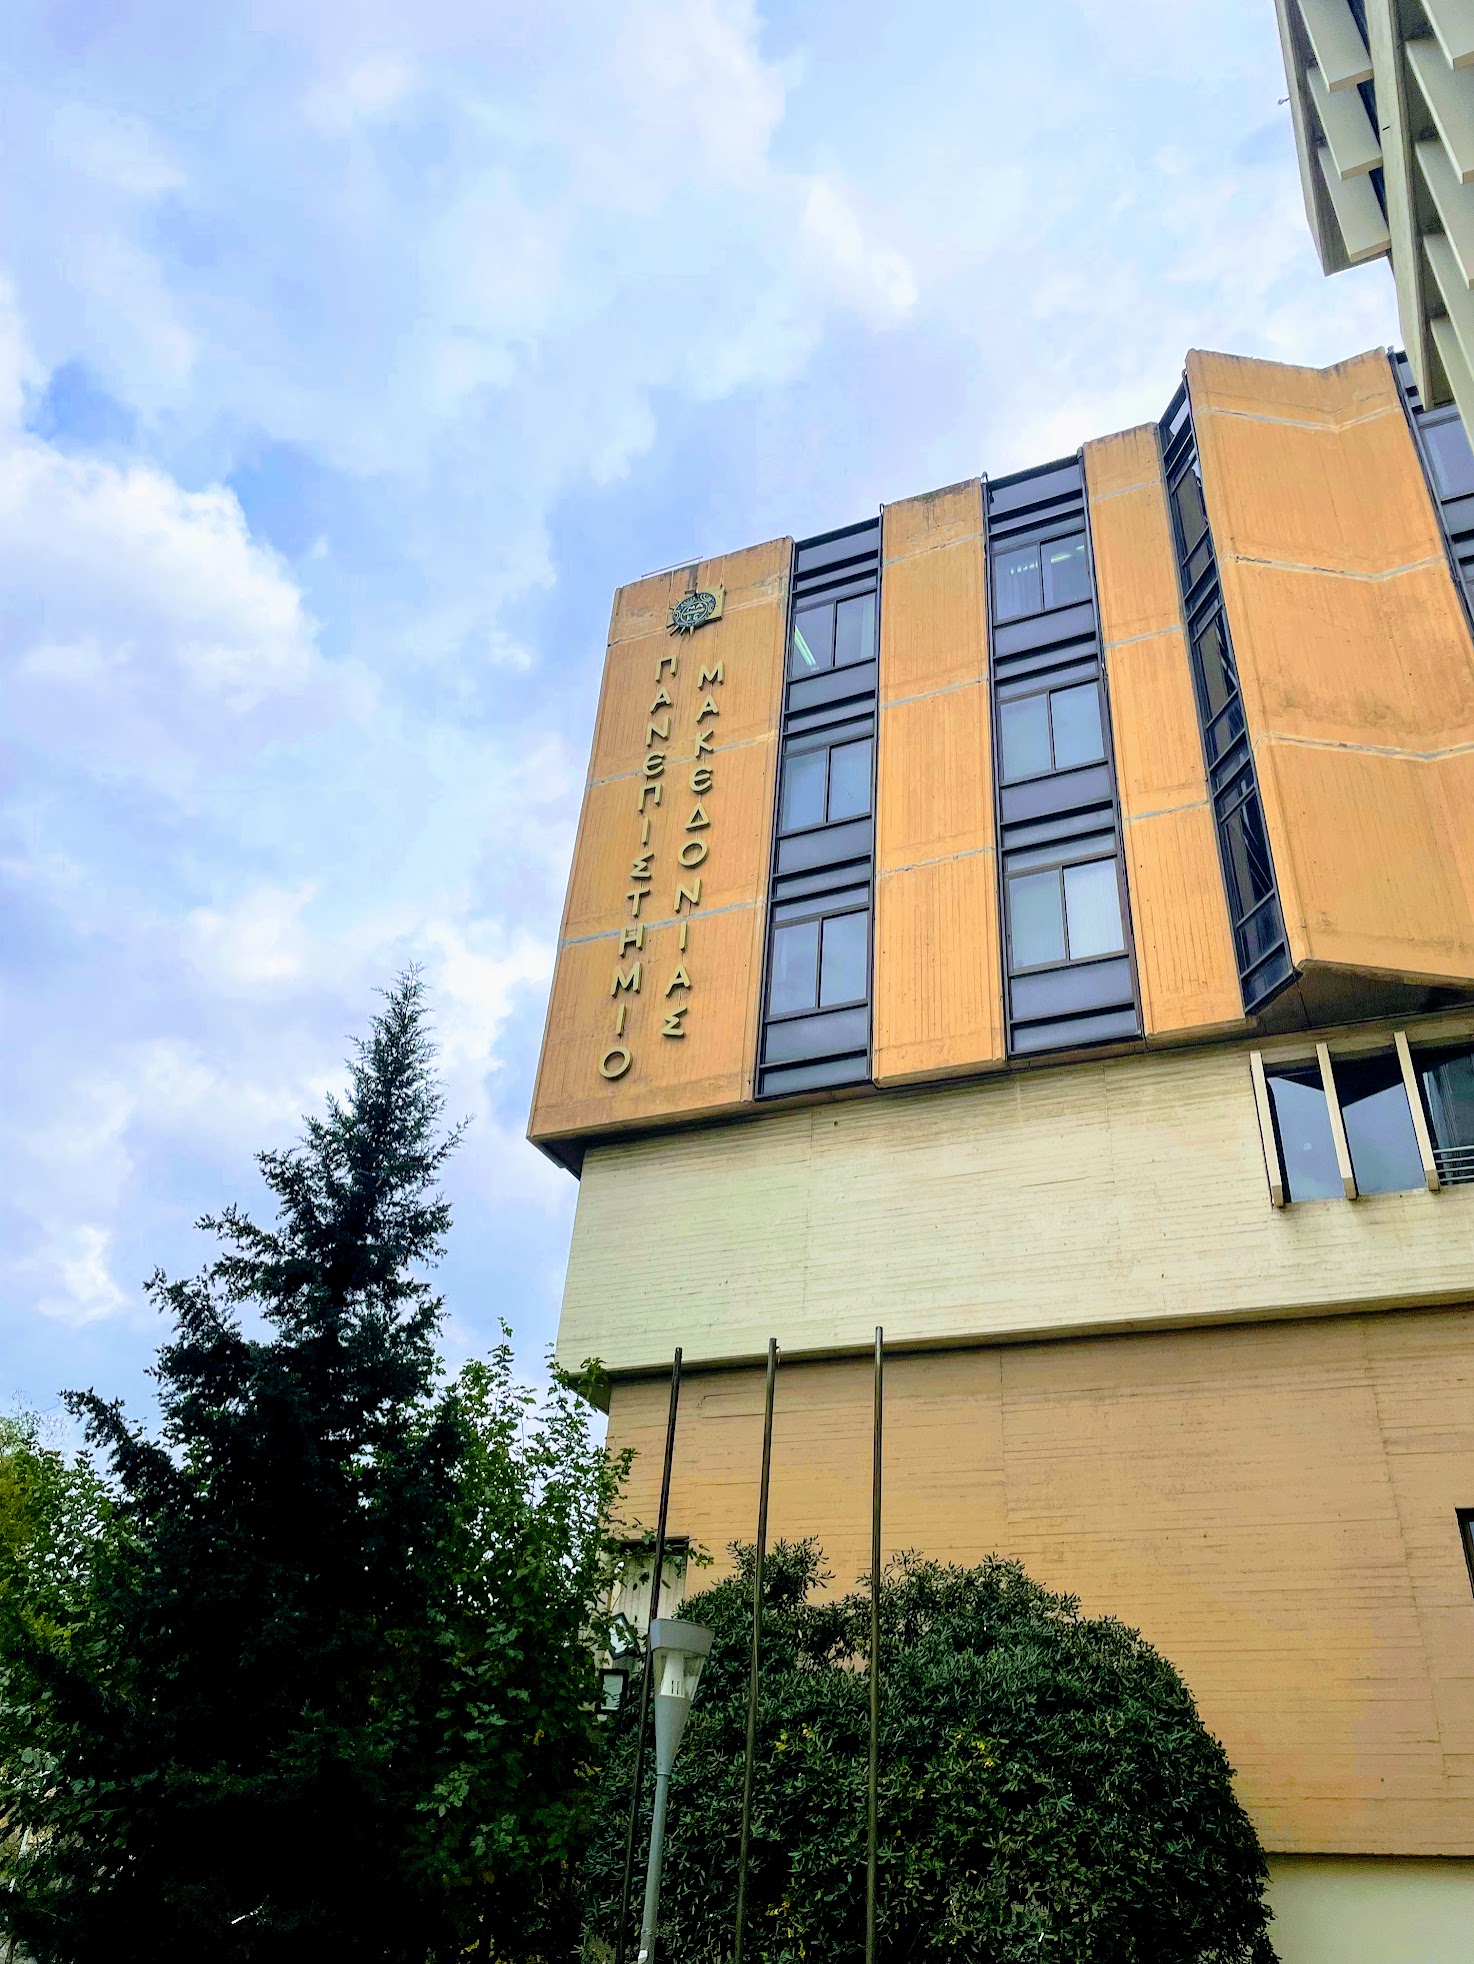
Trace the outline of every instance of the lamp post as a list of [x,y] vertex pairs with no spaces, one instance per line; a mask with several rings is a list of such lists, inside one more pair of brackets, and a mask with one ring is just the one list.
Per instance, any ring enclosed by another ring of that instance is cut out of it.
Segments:
[[651,1839],[637,1964],[653,1964],[667,1802],[672,1769],[700,1674],[714,1635],[710,1629],[676,1619],[660,1618],[651,1623],[649,1634],[656,1752],[656,1779]]

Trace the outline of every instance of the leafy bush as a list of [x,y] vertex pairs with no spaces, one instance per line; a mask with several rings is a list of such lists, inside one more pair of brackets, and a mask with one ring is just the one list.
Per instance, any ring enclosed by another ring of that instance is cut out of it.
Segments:
[[[957,1958],[999,1964],[1260,1964],[1275,1957],[1266,1934],[1265,1863],[1252,1827],[1233,1795],[1226,1754],[1203,1726],[1182,1678],[1139,1636],[1114,1620],[1081,1618],[1075,1599],[1047,1593],[1014,1562],[995,1558],[966,1570],[903,1556],[887,1568],[881,1602],[880,1870],[879,1955],[886,1961]],[[861,1957],[864,1939],[869,1593],[813,1600],[823,1558],[812,1541],[780,1545],[768,1556],[747,1932],[748,1955],[775,1964]],[[673,1777],[657,1964],[715,1964],[731,1954],[749,1654],[752,1552],[735,1546],[736,1572],[686,1603],[681,1613],[716,1634]],[[590,1949],[612,1938],[632,1766],[633,1724],[624,1712],[611,1739],[604,1812],[587,1861]]]

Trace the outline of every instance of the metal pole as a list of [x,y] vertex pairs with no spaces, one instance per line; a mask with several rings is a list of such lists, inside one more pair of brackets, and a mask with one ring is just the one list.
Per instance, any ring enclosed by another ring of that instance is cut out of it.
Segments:
[[643,1908],[638,1964],[652,1964],[654,1954],[666,1816],[671,1770],[657,1768],[652,1831]]
[[747,1882],[759,1680],[760,1635],[768,1507],[775,1384],[778,1350],[776,1339],[769,1338],[757,1532],[755,1548],[751,1652],[739,1852],[733,1964],[742,1964],[745,1927]]
[[[615,1964],[624,1964],[637,1828],[642,1789],[651,1692],[651,1653],[647,1634],[646,1652],[641,1682],[635,1763],[626,1840],[618,1922],[615,1945]],[[673,1359],[662,1481],[658,1514],[649,1617],[651,1625],[657,1617],[665,1546],[669,1496],[682,1364],[682,1349],[677,1346]]]
[[883,1328],[875,1328],[871,1567],[870,1702],[867,1829],[867,1866],[865,1964],[875,1964],[878,1881],[877,1801],[879,1722],[879,1622],[881,1570],[883,1373]]

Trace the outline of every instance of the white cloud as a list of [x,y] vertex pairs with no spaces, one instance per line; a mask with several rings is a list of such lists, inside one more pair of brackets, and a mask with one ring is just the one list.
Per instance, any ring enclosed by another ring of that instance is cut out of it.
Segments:
[[254,988],[295,982],[303,975],[306,953],[302,911],[317,890],[313,883],[305,883],[290,890],[267,884],[255,886],[226,908],[199,908],[189,918],[195,957],[204,973],[220,986]]

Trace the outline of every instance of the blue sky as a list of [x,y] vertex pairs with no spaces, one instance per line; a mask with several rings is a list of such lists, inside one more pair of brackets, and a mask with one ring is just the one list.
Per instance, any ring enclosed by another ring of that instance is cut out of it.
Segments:
[[486,1346],[505,1315],[530,1373],[552,1335],[576,1188],[522,1139],[613,586],[654,568],[788,532],[803,537],[934,485],[1036,463],[1164,409],[1192,344],[1320,364],[1396,338],[1391,282],[1382,266],[1322,281],[1304,224],[1270,0],[937,0],[925,7],[833,0],[759,7],[737,0],[260,0],[232,8],[172,0],[11,0],[0,63],[7,133],[0,244],[0,1397],[52,1408],[59,1387],[92,1384],[143,1408],[158,1326],[139,1285],[155,1265],[188,1271],[207,1253],[191,1222],[231,1198],[259,1199],[252,1158],[333,1088],[380,985],[414,959],[433,986],[450,1108],[473,1122],[450,1183],[458,1220],[445,1272],[452,1360]]

